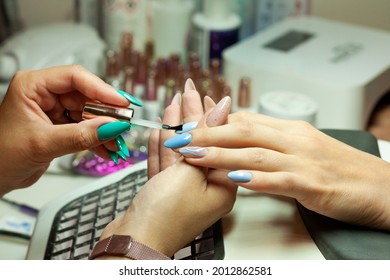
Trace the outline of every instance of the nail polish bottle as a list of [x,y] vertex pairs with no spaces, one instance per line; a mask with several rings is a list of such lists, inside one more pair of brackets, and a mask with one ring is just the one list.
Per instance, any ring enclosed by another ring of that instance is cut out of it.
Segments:
[[159,111],[161,112],[163,111],[165,107],[166,89],[166,68],[166,59],[162,57],[160,57],[157,61],[156,78],[156,82],[155,80],[156,86],[156,92],[157,98],[159,105]]
[[160,114],[161,113],[160,106],[159,102],[157,98],[156,85],[156,72],[155,70],[151,70],[148,74],[147,82],[146,87],[145,96],[143,104],[144,111],[143,113],[143,117],[148,120],[152,121],[156,121],[158,117],[161,117]]
[[222,51],[226,48],[237,42],[239,38],[239,30],[241,23],[240,17],[232,11],[232,0],[203,0],[203,12],[197,13],[192,17],[192,29],[190,35],[190,43],[189,47],[191,51],[198,53],[201,59],[202,68],[208,68],[210,60],[214,58],[221,59]]
[[127,68],[132,66],[131,63],[133,47],[133,37],[132,33],[128,32],[126,32],[122,35],[122,39],[120,47],[120,55],[121,67],[123,71]]
[[115,51],[111,50],[108,50],[106,54],[105,69],[105,76],[104,80],[109,84],[113,86],[116,89],[121,89],[123,85],[122,86],[123,78],[122,80],[120,69],[118,55]]
[[255,107],[252,100],[252,96],[251,79],[248,77],[242,77],[240,78],[238,94],[237,106],[236,111],[242,111],[257,112],[257,110],[256,105]]

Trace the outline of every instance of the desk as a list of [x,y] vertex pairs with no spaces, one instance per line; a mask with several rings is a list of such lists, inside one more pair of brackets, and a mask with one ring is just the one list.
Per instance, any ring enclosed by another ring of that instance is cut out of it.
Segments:
[[[298,213],[294,200],[287,198],[265,195],[239,188],[237,199],[232,211],[223,219],[225,254],[225,259],[263,259],[284,260],[293,259],[297,260],[312,259],[325,259],[322,255],[308,233]],[[39,208],[49,201],[79,187],[99,179],[65,172],[57,168],[58,161],[63,159],[54,160],[48,171],[39,181],[29,188],[14,191],[6,195],[7,198]],[[20,239],[0,236],[0,259],[25,259],[28,247],[28,242]],[[0,216],[11,216],[34,220],[22,214],[4,203],[0,202]],[[384,160],[390,161],[390,142],[378,141],[381,155]]]

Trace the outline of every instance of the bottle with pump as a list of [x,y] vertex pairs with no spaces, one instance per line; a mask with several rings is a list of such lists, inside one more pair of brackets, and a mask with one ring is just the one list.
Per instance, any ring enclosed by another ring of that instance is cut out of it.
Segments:
[[241,20],[239,16],[233,12],[233,8],[231,0],[203,0],[203,12],[194,14],[192,22],[192,28],[190,36],[190,45],[189,47],[191,51],[199,54],[201,58],[201,63],[203,68],[207,68],[211,59],[215,58],[222,59],[222,51],[226,48],[237,42],[239,38],[239,33],[241,24]]

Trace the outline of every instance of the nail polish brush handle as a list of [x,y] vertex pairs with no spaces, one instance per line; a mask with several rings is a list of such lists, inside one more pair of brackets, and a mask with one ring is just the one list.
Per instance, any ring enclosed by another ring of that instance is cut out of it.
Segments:
[[131,108],[120,107],[111,105],[94,102],[86,102],[86,103],[83,109],[82,116],[83,119],[90,119],[95,118],[101,116],[107,116],[115,118],[119,120],[126,121],[134,125],[142,126],[152,128],[164,130],[182,130],[183,125],[171,126],[169,125],[143,119],[138,119],[133,117],[134,115],[134,110]]

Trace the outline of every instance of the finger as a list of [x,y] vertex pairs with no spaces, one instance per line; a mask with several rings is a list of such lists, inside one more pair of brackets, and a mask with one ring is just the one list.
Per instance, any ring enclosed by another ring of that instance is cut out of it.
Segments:
[[[165,109],[162,122],[168,124],[174,124],[181,123],[181,94],[177,93],[173,99],[171,104]],[[159,170],[161,171],[175,163],[179,155],[169,149],[160,149],[159,158]],[[160,136],[159,143],[164,143],[168,139],[175,135],[175,132],[169,130],[169,131],[165,130],[160,132]]]
[[[52,93],[63,94],[77,90],[90,99],[97,100],[105,103],[122,106],[128,106],[129,102],[125,98],[118,94],[114,88],[95,75],[79,65],[71,65],[69,66],[53,67],[37,71],[31,74],[36,76],[36,81],[41,83],[40,88],[45,89]],[[43,81],[41,77],[45,77]]]
[[119,150],[118,146],[115,141],[116,140],[109,140],[109,141],[104,143],[103,145],[105,148],[106,149],[110,151],[115,151],[115,152]]
[[186,162],[196,166],[208,167],[216,169],[235,170],[240,169],[255,170],[271,172],[284,170],[288,170],[291,163],[290,155],[286,155],[278,152],[266,149],[258,148],[227,149],[224,148],[208,147],[207,148],[190,146],[179,149],[179,153],[185,157]]
[[314,128],[308,123],[304,121],[298,120],[289,120],[281,119],[261,114],[249,112],[238,112],[229,115],[227,123],[244,123],[248,122],[254,124],[258,124],[270,127],[292,135],[297,134],[302,134],[302,128],[304,127],[305,131],[308,128]]
[[237,190],[237,186],[227,175],[229,171],[225,170],[217,169],[209,169],[207,180],[208,180],[208,183],[222,186],[225,188],[232,189],[233,193],[234,192]]
[[83,95],[79,93],[81,92],[72,92],[67,94],[59,95],[59,99],[62,106],[70,111],[82,111],[84,107],[86,100],[89,100]]
[[156,129],[154,129],[153,131],[152,129],[148,142],[148,158],[147,162],[148,176],[149,179],[153,177],[155,175],[160,172],[159,164],[159,155],[160,145],[159,141],[160,135],[160,130]]
[[71,122],[79,122],[83,120],[82,115],[82,111],[68,111],[68,115],[70,123]]
[[199,146],[206,147],[215,146],[225,148],[236,148],[259,147],[270,149],[281,152],[284,152],[290,145],[291,139],[286,138],[284,134],[280,131],[271,127],[259,124],[255,124],[248,122],[235,122],[230,124],[209,128],[202,128],[191,131],[192,139],[191,146]]
[[52,122],[54,124],[62,124],[69,123],[69,120],[65,113],[65,109],[60,102],[55,102],[52,107],[51,110],[47,111],[46,114]]
[[292,173],[288,172],[267,172],[248,170],[236,170],[228,173],[229,178],[235,183],[245,188],[259,192],[278,195],[282,195],[298,199],[304,197],[309,190],[306,188],[299,188],[299,186],[303,186],[308,184],[300,184],[300,180],[297,176]]
[[182,110],[183,122],[186,123],[194,121],[198,121],[202,118],[204,114],[203,107],[199,93],[196,90],[194,85],[193,84],[191,78],[186,81],[185,91],[182,96]]
[[89,149],[92,152],[102,158],[106,160],[112,161],[110,160],[112,160],[110,156],[109,155],[108,150],[103,146],[105,145],[99,145],[99,146]]
[[[128,128],[130,126],[126,123],[114,121],[110,118],[102,117],[76,123],[52,126],[48,126],[45,131],[45,137],[51,141],[44,141],[42,150],[42,154],[50,157],[51,158],[94,148],[113,139]],[[104,135],[100,129],[100,137],[98,131],[100,127],[104,127]],[[120,124],[119,129],[117,124]]]
[[207,179],[208,183],[207,188],[208,195],[206,197],[209,201],[206,203],[209,205],[213,205],[214,209],[219,209],[221,215],[228,214],[231,210],[233,205],[236,198],[237,190],[237,184],[230,180],[226,174],[227,172],[223,170],[217,170],[209,169]]

